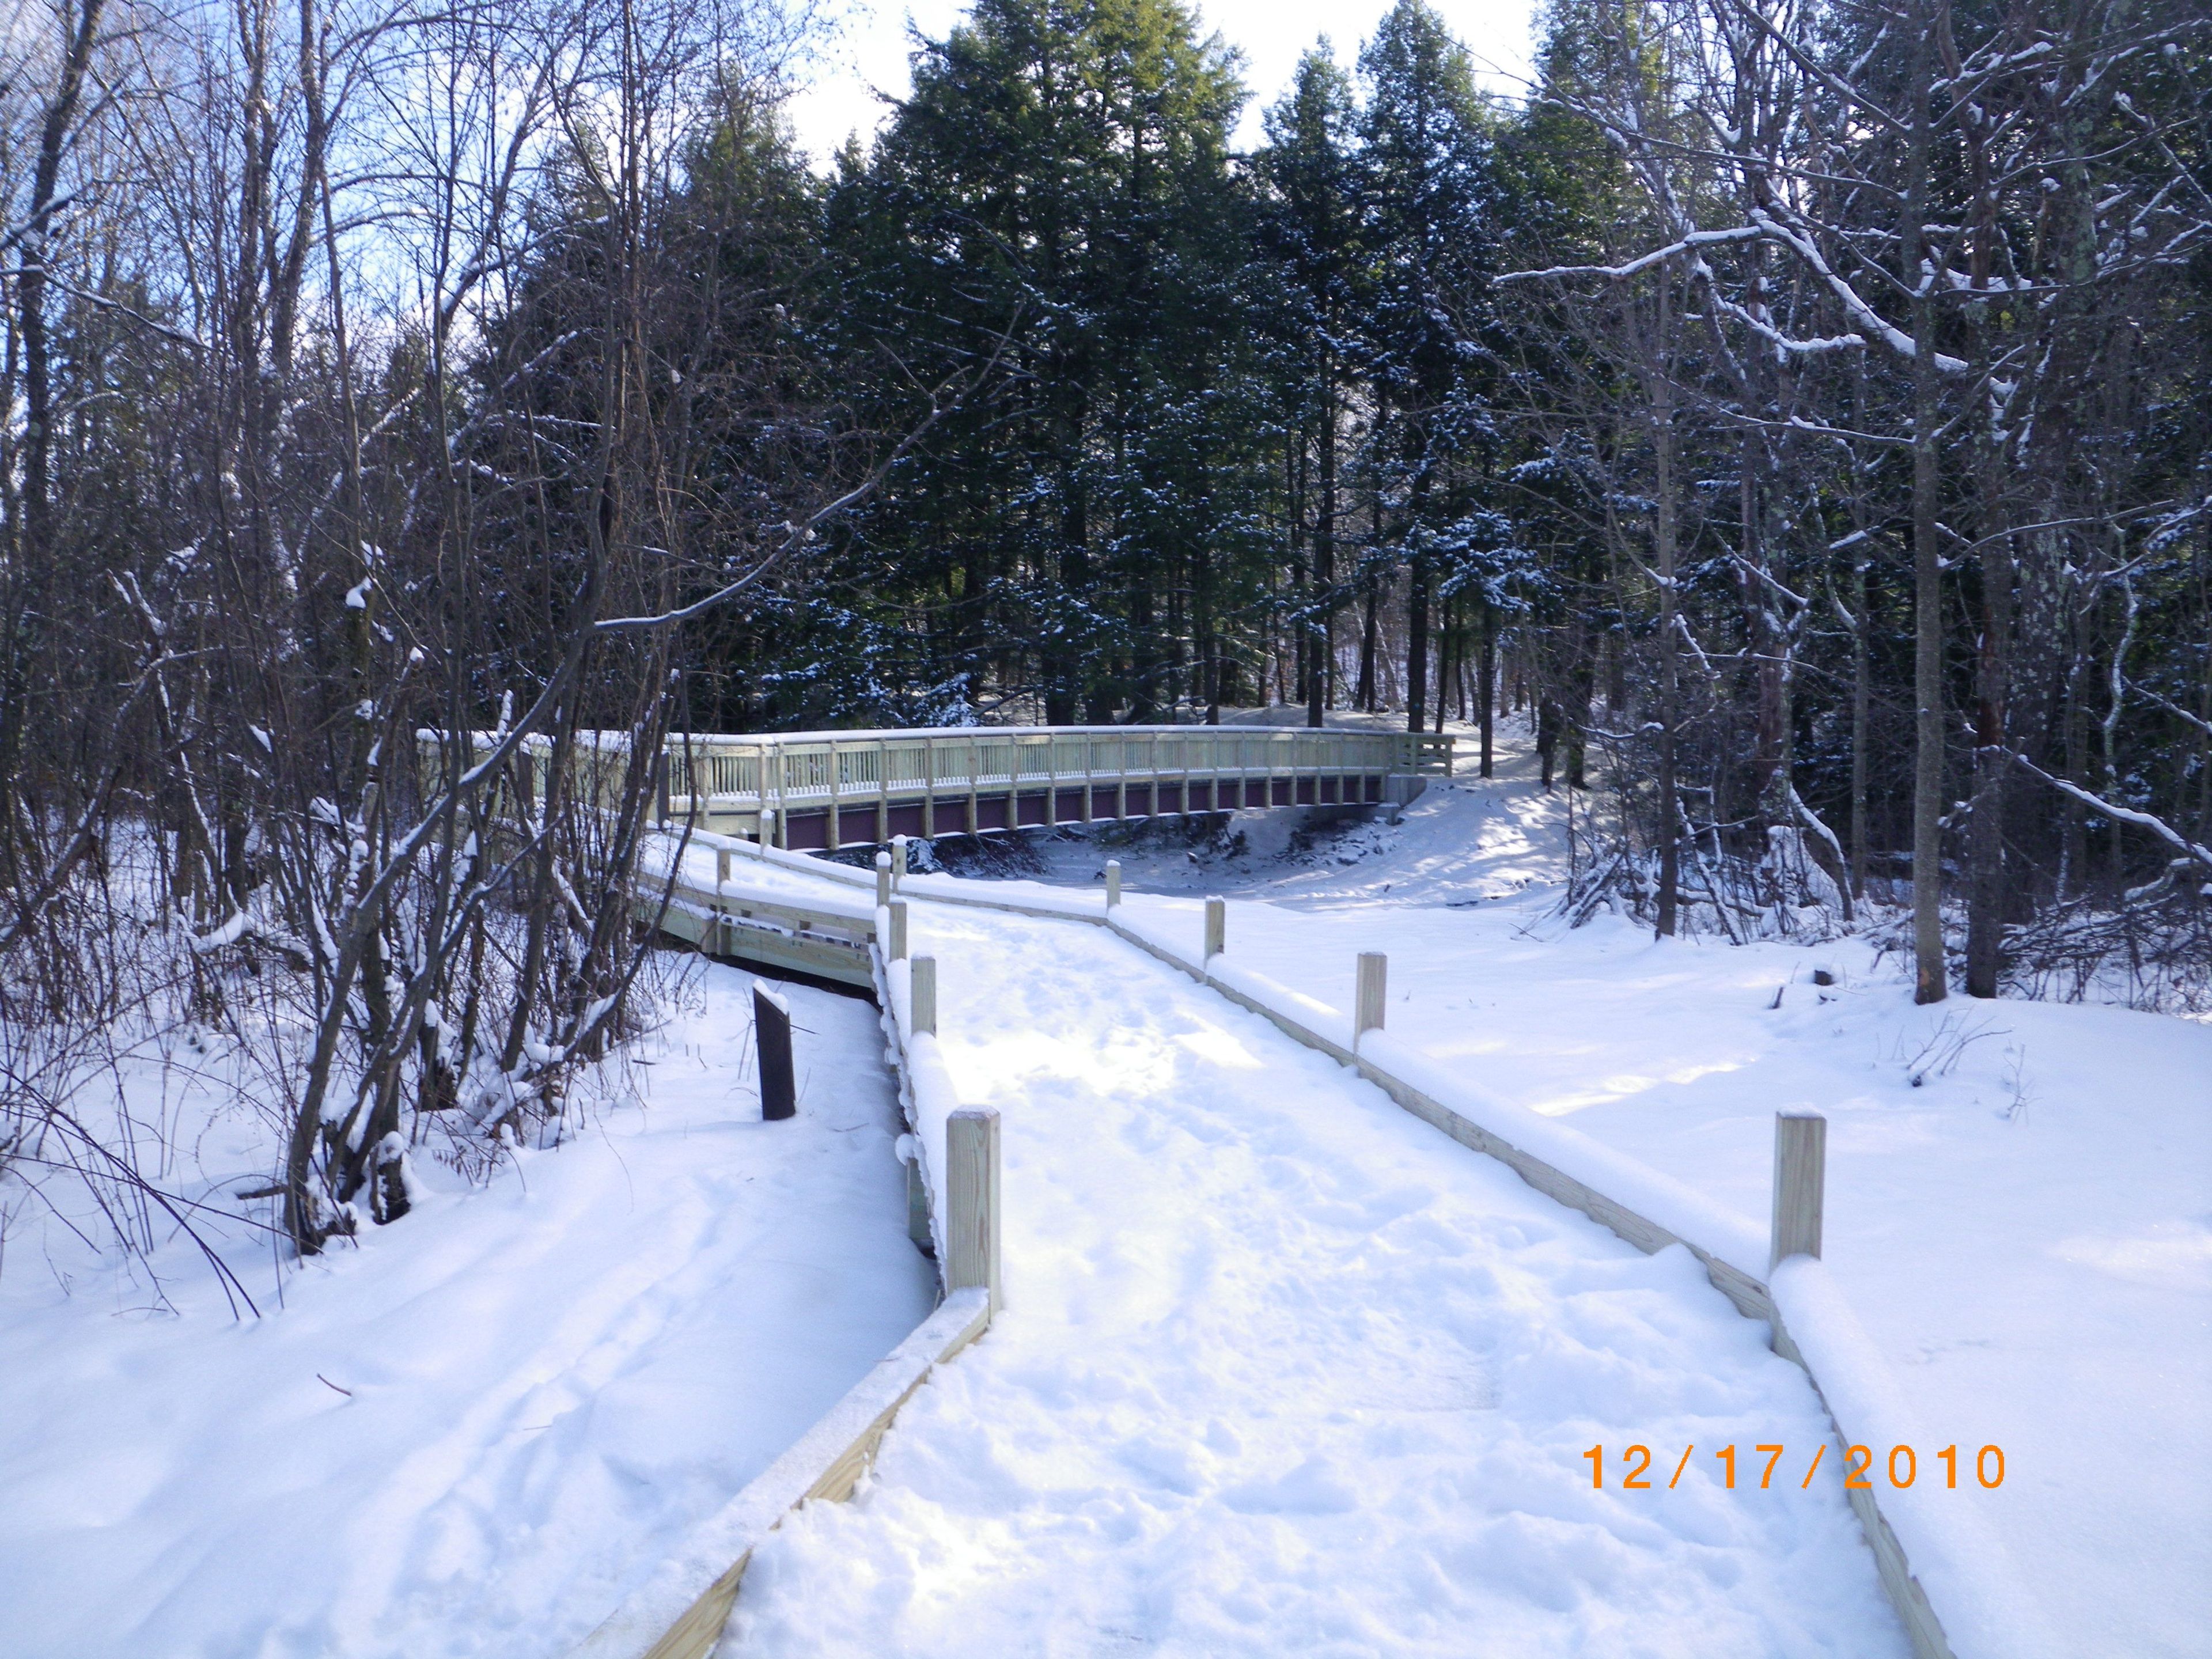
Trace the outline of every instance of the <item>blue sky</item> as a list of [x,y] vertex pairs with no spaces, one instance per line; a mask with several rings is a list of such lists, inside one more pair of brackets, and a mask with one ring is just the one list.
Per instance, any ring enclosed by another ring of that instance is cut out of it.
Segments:
[[[882,114],[875,90],[902,96],[908,88],[908,21],[933,38],[941,37],[967,9],[966,0],[850,0],[838,40],[826,48],[791,112],[801,143],[820,161],[834,151],[849,131],[872,132]],[[1340,60],[1349,63],[1391,0],[1200,0],[1201,21],[1245,52],[1247,82],[1255,94],[1237,134],[1242,144],[1259,141],[1261,111],[1286,87],[1299,56],[1320,34],[1328,34]],[[1527,71],[1532,7],[1528,0],[1432,0],[1486,70],[1486,82],[1502,92],[1513,91]]]

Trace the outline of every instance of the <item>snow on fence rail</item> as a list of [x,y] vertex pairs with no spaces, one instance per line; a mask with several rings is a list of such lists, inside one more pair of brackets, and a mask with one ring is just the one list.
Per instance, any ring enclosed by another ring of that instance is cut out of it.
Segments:
[[[1880,1353],[1817,1255],[1820,1192],[1796,1114],[1778,1121],[1777,1206],[1768,1234],[1680,1182],[1553,1120],[1476,1089],[1384,1030],[1382,955],[1362,952],[1353,1017],[1237,963],[1227,949],[1225,905],[1208,902],[1200,939],[1188,939],[1121,914],[1119,866],[1108,865],[1105,899],[987,898],[942,877],[906,877],[902,842],[876,875],[775,848],[694,835],[771,868],[953,904],[1100,925],[1371,1081],[1401,1107],[1467,1146],[1504,1163],[1535,1189],[1587,1215],[1646,1253],[1682,1243],[1702,1263],[1711,1283],[1746,1316],[1768,1323],[1774,1351],[1805,1370],[1844,1444],[1889,1445],[1927,1443]],[[2010,1557],[1984,1521],[1917,1486],[1880,1493],[1870,1485],[1845,1489],[1917,1659],[2038,1659],[2056,1650]],[[900,974],[886,988],[905,1021],[908,978]],[[888,903],[880,907],[878,925],[888,931]]]

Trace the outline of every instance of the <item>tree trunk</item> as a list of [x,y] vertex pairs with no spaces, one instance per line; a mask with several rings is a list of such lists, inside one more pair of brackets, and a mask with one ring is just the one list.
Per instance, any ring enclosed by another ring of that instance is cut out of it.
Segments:
[[[1656,935],[1668,938],[1677,933],[1680,878],[1680,812],[1677,770],[1679,688],[1680,610],[1677,591],[1677,530],[1674,478],[1674,435],[1671,378],[1665,362],[1656,362],[1652,377],[1650,404],[1655,466],[1654,556],[1659,592],[1660,672],[1657,773],[1657,842],[1659,862]],[[1663,351],[1670,333],[1668,272],[1662,268],[1657,277],[1657,322],[1655,351]]]
[[1443,602],[1440,614],[1437,660],[1436,702],[1433,732],[1440,735],[1444,729],[1447,702],[1456,671],[1456,647],[1453,624],[1453,604],[1449,599]]
[[1494,697],[1497,677],[1495,629],[1493,618],[1486,605],[1483,611],[1480,650],[1480,677],[1478,691],[1478,712],[1480,722],[1480,775],[1486,779],[1493,776]]
[[1419,733],[1425,726],[1428,660],[1427,653],[1429,623],[1429,572],[1425,557],[1417,553],[1410,566],[1407,605],[1407,713],[1408,731]]
[[1363,630],[1357,703],[1364,712],[1375,713],[1377,706],[1379,638],[1380,581],[1370,567],[1364,580]]
[[1307,690],[1307,725],[1317,728],[1323,726],[1334,678],[1334,635],[1336,523],[1338,502],[1337,440],[1334,362],[1324,360],[1325,389],[1323,419],[1320,439],[1321,498],[1313,556],[1315,615],[1312,624],[1311,676]]
[[26,560],[35,570],[50,558],[49,457],[52,435],[52,373],[44,308],[54,234],[53,217],[61,166],[97,36],[103,0],[83,0],[77,27],[70,38],[54,91],[43,118],[28,213],[22,232],[18,295],[23,355],[26,416],[22,449],[24,471],[21,489]]
[[1854,556],[1852,577],[1853,611],[1852,623],[1853,673],[1850,749],[1850,860],[1851,889],[1854,898],[1864,896],[1867,858],[1870,689],[1868,561],[1863,553]]
[[[1917,283],[1911,312],[1914,344],[1911,505],[1915,581],[1915,732],[1913,880],[1916,1002],[1928,1004],[1943,1000],[1948,993],[1942,919],[1942,820],[1944,815],[1942,574],[1937,533],[1938,489],[1936,310],[1932,286]],[[1911,283],[1921,268],[1932,146],[1931,43],[1935,17],[1924,15],[1915,53],[1909,184],[1902,215],[1900,270]]]

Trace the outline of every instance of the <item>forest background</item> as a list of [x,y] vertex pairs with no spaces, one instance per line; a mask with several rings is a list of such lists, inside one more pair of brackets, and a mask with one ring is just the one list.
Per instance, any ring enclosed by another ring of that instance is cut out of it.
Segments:
[[228,1030],[258,1058],[288,1152],[270,1182],[297,1249],[407,1209],[406,1157],[431,1123],[459,1150],[561,1130],[567,1079],[647,1015],[652,958],[633,917],[659,751],[672,734],[862,726],[1203,721],[1258,703],[1471,723],[1486,775],[1498,721],[1526,713],[1545,779],[1604,799],[1576,910],[1611,901],[1665,933],[1746,933],[1780,864],[1843,924],[1894,926],[1923,998],[2112,989],[2154,1006],[2201,1003],[2212,945],[2212,26],[2187,1],[1554,0],[1525,100],[1486,96],[1443,16],[1401,0],[1346,69],[1317,46],[1243,154],[1238,59],[1172,0],[990,0],[915,56],[911,96],[817,173],[782,116],[815,17],[767,1],[24,0],[0,28],[0,1160],[137,1177],[75,1101],[141,1029],[181,1015]]

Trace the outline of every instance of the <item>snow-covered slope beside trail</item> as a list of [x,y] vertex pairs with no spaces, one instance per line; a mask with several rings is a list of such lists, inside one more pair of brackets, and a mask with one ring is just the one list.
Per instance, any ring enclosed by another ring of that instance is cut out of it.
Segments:
[[[965,1102],[1003,1113],[1006,1309],[987,1337],[911,1401],[857,1502],[801,1510],[755,1555],[725,1655],[1256,1654],[1784,1656],[1903,1654],[1904,1641],[1835,1477],[1723,1489],[1712,1449],[1780,1442],[1801,1474],[1827,1425],[1802,1371],[1771,1355],[1680,1249],[1649,1258],[1409,1117],[1367,1085],[1101,930],[916,903],[914,945],[939,957],[943,1050]],[[1665,1455],[1649,1491],[1620,1491],[1621,1453],[1632,1442]],[[1606,1490],[1591,1490],[1590,1446],[1607,1447]],[[1672,1490],[1674,1459],[1699,1449]]]
[[[86,1293],[63,1297],[16,1243],[0,1299],[0,1655],[9,1659],[514,1657],[544,1659],[580,1638],[687,1533],[778,1455],[928,1313],[935,1278],[904,1237],[903,1180],[890,1148],[896,1115],[876,1013],[865,1004],[794,986],[801,1108],[795,1121],[762,1124],[750,1076],[746,975],[705,966],[693,1007],[657,1046],[648,1106],[627,1105],[561,1150],[526,1154],[483,1190],[436,1180],[411,1215],[294,1273],[262,1320],[234,1324],[204,1273],[168,1260],[179,1316],[114,1313]],[[239,1270],[261,1295],[269,1267],[250,1237],[237,1242]]]

